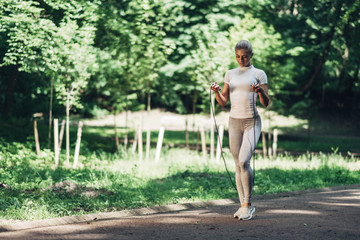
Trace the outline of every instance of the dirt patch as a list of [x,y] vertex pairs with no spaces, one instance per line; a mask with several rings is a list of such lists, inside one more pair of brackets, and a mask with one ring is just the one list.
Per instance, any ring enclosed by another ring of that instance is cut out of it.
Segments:
[[111,195],[115,194],[111,191],[109,191],[105,189],[97,189],[77,184],[73,182],[66,180],[65,181],[59,182],[54,185],[49,186],[48,190],[50,190],[54,192],[63,193],[68,193],[76,195],[80,195],[88,197],[93,198],[97,197],[100,194]]
[[271,240],[286,239],[340,239],[355,240],[359,239],[360,233],[359,225],[360,221],[360,185],[355,185],[315,190],[311,190],[273,195],[255,196],[253,202],[256,207],[254,219],[249,221],[238,221],[231,216],[238,209],[238,203],[231,203],[219,206],[211,206],[180,211],[145,215],[135,215],[127,217],[117,217],[80,222],[75,224],[65,224],[60,226],[40,227],[33,229],[0,233],[0,239],[130,239],[171,239],[175,240],[214,239],[235,239],[267,239]]

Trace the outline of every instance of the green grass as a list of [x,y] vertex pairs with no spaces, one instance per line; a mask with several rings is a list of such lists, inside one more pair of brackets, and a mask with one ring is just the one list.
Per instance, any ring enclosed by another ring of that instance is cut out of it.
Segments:
[[[70,169],[63,166],[65,155],[63,150],[60,158],[61,166],[55,170],[52,150],[47,149],[47,127],[45,122],[38,123],[42,151],[39,158],[35,153],[32,121],[14,120],[10,122],[0,121],[0,223],[5,221],[41,219],[71,215],[118,210],[193,201],[202,201],[225,198],[234,198],[238,195],[230,182],[222,161],[216,162],[203,159],[200,152],[187,150],[181,146],[185,146],[185,131],[165,131],[162,155],[159,164],[153,161],[158,132],[151,132],[152,149],[150,153],[150,161],[139,161],[137,155],[133,155],[130,150],[121,149],[115,154],[114,132],[113,127],[84,127],[78,169]],[[264,159],[261,155],[256,155],[256,172],[254,192],[255,195],[340,185],[360,183],[360,167],[356,158],[352,155],[346,155],[347,151],[360,152],[357,139],[352,138],[315,135],[308,139],[306,135],[292,135],[287,132],[279,135],[278,149],[285,151],[275,159]],[[234,176],[234,164],[228,149],[228,139],[225,131],[224,140],[225,156],[230,173]],[[195,132],[189,132],[189,138],[191,147],[200,146],[200,136]],[[71,157],[75,147],[76,127],[71,127]],[[124,137],[125,129],[118,128],[120,138]],[[135,131],[129,131],[129,140],[133,139]],[[294,156],[290,152],[302,152],[303,154]],[[209,146],[209,131],[206,137]],[[258,150],[262,147],[259,141]],[[143,132],[143,139],[147,138]]]
[[338,149],[337,151],[344,153],[350,152],[360,154],[360,146],[358,142],[360,139],[352,137],[337,136],[315,135],[309,138],[305,135],[294,135],[284,134],[279,136],[278,143],[278,149],[283,151],[304,152],[308,151],[315,152],[328,152],[326,153],[332,152]]
[[[15,220],[31,220],[98,212],[102,212],[183,202],[198,201],[236,197],[237,193],[230,183],[222,162],[211,162],[204,160],[198,152],[181,149],[165,147],[159,163],[153,161],[141,162],[128,151],[122,150],[116,154],[101,151],[93,152],[85,149],[86,154],[80,157],[80,167],[74,170],[61,166],[55,170],[53,166],[53,154],[49,151],[43,151],[42,156],[37,157],[33,150],[32,142],[19,143],[15,142],[10,144],[0,138],[0,181],[2,185],[0,189],[0,219]],[[345,158],[336,153],[328,155],[324,154],[316,155],[307,154],[296,157],[284,155],[272,160],[262,158],[258,155],[256,161],[255,195],[347,184],[360,183],[360,171],[355,158],[351,157]],[[225,154],[230,172],[234,177],[234,165],[230,155],[226,149]],[[154,159],[154,150],[152,150],[149,158]],[[65,160],[63,153],[60,160],[62,164]],[[86,194],[96,194],[93,196],[86,196]]]

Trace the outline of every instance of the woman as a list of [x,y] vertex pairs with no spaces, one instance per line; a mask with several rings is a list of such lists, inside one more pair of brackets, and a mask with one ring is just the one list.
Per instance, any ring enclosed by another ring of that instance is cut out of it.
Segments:
[[259,95],[260,103],[266,108],[269,103],[267,84],[267,77],[264,71],[256,68],[251,65],[250,61],[253,55],[251,42],[244,40],[240,40],[235,47],[235,54],[239,67],[227,71],[224,78],[224,85],[221,93],[220,87],[216,82],[211,85],[211,89],[215,92],[215,96],[217,101],[221,106],[225,106],[230,96],[231,108],[229,118],[229,139],[230,149],[235,161],[236,173],[235,177],[236,181],[237,189],[241,206],[233,216],[242,220],[250,220],[255,211],[255,207],[251,206],[251,195],[253,187],[254,176],[250,164],[251,157],[261,133],[261,120],[256,108],[256,100]]

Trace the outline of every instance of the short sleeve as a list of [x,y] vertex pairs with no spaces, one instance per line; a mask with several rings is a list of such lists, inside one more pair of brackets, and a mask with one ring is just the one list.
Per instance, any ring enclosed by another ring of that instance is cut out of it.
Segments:
[[228,75],[230,75],[228,70],[225,74],[224,79],[224,83],[230,84],[230,76]]
[[258,72],[256,77],[259,84],[261,85],[266,84],[268,83],[267,79],[267,75],[266,74],[263,70],[259,70],[259,72]]

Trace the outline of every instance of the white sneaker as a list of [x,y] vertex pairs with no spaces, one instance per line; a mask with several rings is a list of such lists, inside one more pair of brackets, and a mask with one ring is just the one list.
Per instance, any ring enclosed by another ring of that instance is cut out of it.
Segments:
[[248,220],[252,219],[253,214],[255,211],[255,207],[251,206],[249,207],[245,207],[244,210],[246,209],[246,211],[244,211],[244,213],[239,216],[239,220]]
[[245,206],[241,207],[240,207],[234,215],[234,218],[239,218],[239,220],[243,218],[241,217],[245,215],[247,216],[249,211],[249,207],[243,207]]
[[242,213],[243,208],[240,207],[234,214],[233,217],[236,218],[240,218],[240,217]]

